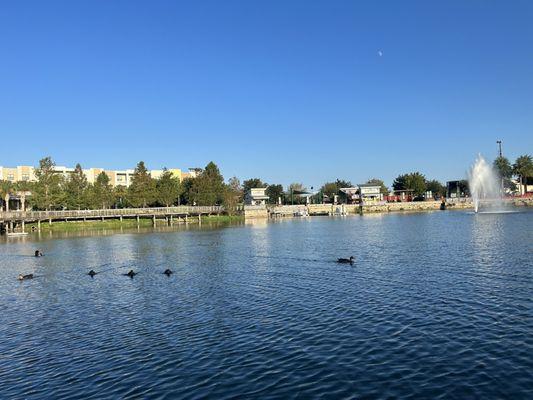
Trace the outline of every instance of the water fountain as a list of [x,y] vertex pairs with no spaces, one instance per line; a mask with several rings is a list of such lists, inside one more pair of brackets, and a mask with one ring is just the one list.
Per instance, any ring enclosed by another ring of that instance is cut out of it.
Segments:
[[502,200],[499,180],[492,166],[488,164],[484,158],[479,154],[469,173],[469,186],[474,206],[474,211],[478,213],[481,200],[485,200],[490,201],[491,205],[501,207],[502,203]]

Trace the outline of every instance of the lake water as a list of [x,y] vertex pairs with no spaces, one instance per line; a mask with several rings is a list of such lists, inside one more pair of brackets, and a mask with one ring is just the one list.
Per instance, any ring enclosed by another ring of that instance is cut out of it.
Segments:
[[[319,217],[249,225],[181,229],[173,231],[59,238],[0,239],[0,399],[64,398],[100,399],[105,398],[332,398],[533,398],[533,212],[482,215],[453,211],[425,213],[357,216],[344,218]],[[337,257],[356,256],[354,266],[334,263]],[[18,273],[35,273],[34,280],[18,282]],[[134,279],[122,275],[130,269],[140,272]],[[37,247],[46,255],[40,259],[31,256]],[[175,272],[170,278],[161,273],[168,267]],[[93,279],[86,274],[91,268],[99,272]]]

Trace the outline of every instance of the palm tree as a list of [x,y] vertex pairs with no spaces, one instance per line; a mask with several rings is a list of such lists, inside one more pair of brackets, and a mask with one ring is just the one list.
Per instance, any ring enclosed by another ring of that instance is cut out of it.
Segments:
[[513,172],[520,177],[521,188],[523,185],[525,188],[524,193],[527,193],[527,179],[533,177],[533,160],[532,156],[528,155],[522,155],[516,159],[516,161],[513,167]]
[[12,193],[13,189],[13,185],[10,181],[2,180],[0,182],[0,211],[2,211],[5,198],[8,193]]

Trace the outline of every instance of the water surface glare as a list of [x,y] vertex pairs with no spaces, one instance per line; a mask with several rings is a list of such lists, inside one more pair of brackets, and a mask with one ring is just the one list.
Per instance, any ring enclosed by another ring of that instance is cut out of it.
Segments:
[[[533,399],[533,212],[477,215],[456,211],[431,213],[374,215],[340,218],[319,217],[230,227],[48,239],[0,240],[0,399],[229,398],[502,398]],[[355,266],[335,264],[336,257],[356,256]],[[18,273],[35,273],[36,279],[17,282]],[[140,273],[132,279],[121,275],[132,269]],[[31,257],[36,247],[41,249],[46,257]],[[161,273],[168,267],[175,272],[169,278]],[[93,278],[86,275],[91,268],[100,273]]]

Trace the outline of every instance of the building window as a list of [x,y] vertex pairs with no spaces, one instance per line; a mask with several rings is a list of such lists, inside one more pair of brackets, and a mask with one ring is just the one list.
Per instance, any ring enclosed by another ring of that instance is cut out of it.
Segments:
[[8,174],[7,179],[7,180],[12,181],[14,181],[14,175],[12,174]]
[[22,174],[22,181],[29,181],[29,174]]

